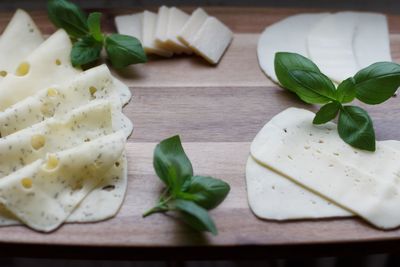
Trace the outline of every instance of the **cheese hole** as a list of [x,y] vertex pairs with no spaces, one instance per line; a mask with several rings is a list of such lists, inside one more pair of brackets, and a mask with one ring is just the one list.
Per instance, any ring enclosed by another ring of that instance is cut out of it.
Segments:
[[58,91],[57,90],[53,88],[49,88],[47,91],[47,96],[52,97],[54,97],[58,95]]
[[25,189],[29,189],[33,187],[32,186],[33,182],[31,178],[26,177],[21,180],[21,184]]
[[115,166],[118,167],[120,166],[120,164],[117,160],[117,162],[115,162]]
[[113,185],[106,185],[108,186],[104,186],[102,189],[102,190],[107,191],[111,191],[115,189],[115,186]]
[[31,145],[33,148],[33,149],[37,150],[43,147],[44,146],[46,141],[44,136],[42,135],[35,135],[31,137]]
[[22,76],[27,75],[30,69],[30,64],[27,62],[22,62],[18,67],[16,71],[16,75],[18,76]]
[[97,88],[92,86],[89,88],[89,91],[92,97],[94,97],[95,93],[97,92]]
[[59,161],[55,155],[49,155],[47,159],[46,166],[46,168],[50,170],[55,169],[58,165]]
[[59,66],[60,64],[61,66],[61,60],[60,59],[56,59],[55,64]]
[[0,71],[0,76],[4,77],[7,76],[8,72],[7,74],[7,71]]
[[54,114],[54,110],[49,104],[45,103],[41,106],[40,110],[43,116],[48,117],[52,117]]

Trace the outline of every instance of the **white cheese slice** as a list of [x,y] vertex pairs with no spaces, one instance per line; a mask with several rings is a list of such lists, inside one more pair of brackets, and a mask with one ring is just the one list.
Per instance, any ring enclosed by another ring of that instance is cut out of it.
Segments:
[[101,65],[81,73],[72,80],[68,81],[61,85],[57,85],[40,90],[34,95],[26,98],[13,105],[0,114],[0,132],[2,137],[6,136],[20,130],[51,117],[60,118],[75,108],[83,106],[97,99],[107,99],[113,104],[113,124],[115,129],[123,129],[128,137],[133,129],[132,123],[120,112],[122,105],[119,92],[121,86],[126,87],[125,85],[116,82],[106,65]]
[[279,83],[275,73],[274,62],[275,54],[278,52],[287,52],[298,53],[308,58],[307,43],[307,34],[318,21],[327,16],[330,13],[317,13],[315,14],[301,14],[288,17],[267,27],[259,37],[257,49],[258,61],[261,68],[266,75],[271,78],[274,82]]
[[174,7],[171,7],[170,9],[169,7],[168,22],[166,35],[167,39],[166,41],[167,45],[173,47],[173,49],[179,53],[191,54],[192,50],[186,45],[177,38],[179,34],[183,27],[189,19],[190,16],[178,8]]
[[205,59],[212,64],[217,64],[232,40],[233,34],[230,29],[217,19],[214,17],[209,17],[202,25],[196,34],[193,38],[193,40],[188,46],[197,54],[201,56]]
[[344,143],[338,136],[335,123],[328,123],[319,127],[312,125],[313,113],[302,109],[290,108],[277,115],[257,134],[254,143],[263,145],[251,145],[251,154],[258,162],[280,174],[287,177],[338,205],[358,215],[379,228],[388,229],[400,226],[400,216],[397,211],[400,204],[400,196],[398,190],[400,167],[398,163],[400,152],[385,144],[377,143],[377,149],[373,153],[356,149]]
[[118,33],[135,37],[140,41],[142,42],[142,27],[143,13],[135,13],[137,14],[121,15],[115,17],[115,22]]
[[165,6],[162,6],[158,8],[157,21],[155,32],[155,38],[157,43],[161,45],[163,45],[167,40],[167,32],[169,13],[169,8]]
[[352,12],[339,12],[325,17],[315,24],[315,25],[310,31],[307,38],[309,57],[319,68],[323,73],[333,80],[338,83],[354,75],[359,70],[353,48],[353,41],[357,26],[357,18],[359,17]]
[[99,138],[76,147],[56,153],[48,154],[45,160],[41,159],[36,161],[9,175],[0,179],[0,202],[20,220],[33,229],[46,232],[54,230],[64,222],[75,208],[102,180],[103,174],[108,171],[121,156],[124,148],[125,136],[121,131],[113,134]]
[[202,8],[197,8],[191,15],[182,28],[178,34],[177,38],[183,43],[188,46],[189,46],[189,44],[193,42],[193,39],[196,34],[200,28],[209,16],[208,15]]
[[155,54],[166,57],[171,57],[173,53],[162,48],[156,43],[155,34],[156,27],[157,23],[157,14],[154,13],[149,11],[144,11],[143,14],[143,20],[142,31],[143,37],[142,35],[143,40],[142,44],[146,53],[151,54]]
[[23,99],[35,93],[39,90],[50,86],[57,83],[61,83],[74,77],[80,72],[77,69],[73,68],[70,62],[71,42],[68,36],[64,30],[59,30],[51,36],[44,42],[20,64],[16,73],[7,75],[0,83],[0,111],[3,111],[10,106]]
[[18,9],[13,16],[0,38],[0,79],[10,73],[14,72],[21,60],[22,60],[38,47],[44,40],[44,38],[32,19],[24,10]]

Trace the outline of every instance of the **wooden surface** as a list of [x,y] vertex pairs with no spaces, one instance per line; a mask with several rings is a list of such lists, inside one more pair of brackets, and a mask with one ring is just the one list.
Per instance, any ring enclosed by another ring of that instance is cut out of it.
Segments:
[[[259,68],[256,56],[256,46],[259,32],[266,26],[290,14],[308,11],[291,9],[229,8],[208,8],[209,13],[216,15],[235,31],[234,41],[218,66],[212,67],[195,57],[179,57],[171,59],[153,59],[145,65],[134,66],[116,75],[129,85],[134,96],[131,102],[123,111],[133,120],[135,129],[127,145],[129,168],[129,186],[124,204],[116,217],[108,221],[92,224],[75,224],[65,225],[51,234],[41,234],[23,227],[12,227],[0,228],[0,245],[2,252],[37,256],[41,253],[47,254],[60,248],[57,253],[92,253],[100,258],[111,256],[108,252],[112,250],[123,257],[139,253],[144,258],[157,258],[158,253],[170,252],[177,248],[181,258],[206,258],[224,251],[227,257],[238,258],[241,252],[254,253],[260,257],[277,253],[284,256],[299,253],[313,253],[312,249],[323,250],[326,254],[349,250],[347,245],[352,244],[354,249],[363,252],[366,246],[374,251],[400,248],[400,230],[380,231],[357,219],[340,219],[286,222],[264,221],[256,218],[248,208],[244,171],[250,143],[256,134],[271,117],[290,106],[306,107],[292,95],[282,90],[265,77]],[[159,214],[143,219],[140,215],[155,203],[162,186],[152,169],[152,153],[155,143],[174,134],[180,134],[187,152],[194,165],[195,173],[215,176],[228,181],[232,189],[225,202],[211,213],[219,229],[219,236],[195,233],[172,217]],[[367,109],[374,121],[378,139],[400,139],[400,105],[397,97],[378,107],[368,106]],[[391,47],[395,61],[400,61],[400,17],[390,16]],[[52,29],[43,12],[34,12],[34,17],[45,33],[51,33]],[[110,11],[105,27],[112,30],[111,17],[120,11]],[[194,256],[197,246],[201,246],[208,254]],[[0,22],[3,26],[10,16],[7,12],[0,17]]]

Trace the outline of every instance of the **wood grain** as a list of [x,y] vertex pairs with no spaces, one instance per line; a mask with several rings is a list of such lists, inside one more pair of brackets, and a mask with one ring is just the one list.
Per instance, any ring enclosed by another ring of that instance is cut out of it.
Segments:
[[[227,23],[235,32],[235,39],[219,65],[213,68],[197,57],[177,57],[169,60],[154,58],[147,64],[132,67],[115,75],[129,85],[134,96],[130,104],[123,109],[133,122],[136,129],[127,144],[129,167],[129,186],[124,204],[116,217],[110,220],[93,224],[69,224],[50,234],[37,233],[24,227],[12,227],[0,228],[0,246],[40,245],[80,247],[154,249],[179,248],[187,252],[199,246],[207,246],[217,252],[219,248],[244,249],[251,247],[274,248],[289,256],[294,246],[332,244],[344,243],[359,244],[373,241],[388,242],[400,240],[400,230],[380,231],[357,219],[340,219],[285,222],[266,221],[256,218],[248,208],[244,172],[250,143],[256,134],[271,117],[290,106],[306,107],[291,94],[281,89],[264,76],[258,65],[256,54],[258,34],[269,24],[294,13],[322,11],[313,9],[235,8],[206,8],[209,12]],[[225,202],[211,213],[216,222],[220,233],[215,237],[208,234],[195,233],[170,216],[156,215],[143,219],[140,215],[155,202],[161,189],[161,183],[154,174],[152,166],[152,151],[158,141],[175,134],[180,134],[184,142],[184,146],[193,163],[196,174],[212,175],[227,180],[233,189]],[[380,107],[366,106],[374,121],[378,139],[400,139],[400,107],[398,98],[394,98]],[[392,54],[396,61],[400,62],[400,16],[389,16]],[[32,12],[42,31],[48,34],[53,30],[44,12]],[[105,29],[113,29],[112,20],[114,14],[134,12],[131,10],[108,10],[106,16]],[[11,13],[0,13],[0,28],[4,26],[10,17]],[[316,107],[307,106],[312,110]]]

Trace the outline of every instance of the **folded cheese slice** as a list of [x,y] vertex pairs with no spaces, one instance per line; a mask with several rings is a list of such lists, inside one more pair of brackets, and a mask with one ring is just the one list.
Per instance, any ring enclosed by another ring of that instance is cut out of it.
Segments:
[[80,145],[70,149],[55,153],[48,154],[45,160],[41,159],[36,161],[1,179],[0,180],[0,202],[20,220],[33,229],[46,232],[54,230],[64,222],[80,202],[102,181],[104,173],[108,171],[121,156],[124,148],[125,140],[125,136],[123,132],[118,132]]
[[73,109],[83,106],[98,99],[105,99],[109,100],[113,107],[113,124],[115,129],[124,129],[128,137],[133,129],[132,123],[120,112],[122,105],[120,91],[127,90],[125,85],[114,79],[106,65],[102,65],[78,74],[75,78],[60,85],[55,85],[51,87],[42,89],[35,94],[20,101],[10,107],[0,114],[0,132],[2,137],[6,136],[20,130],[51,117],[59,118],[63,116]]
[[39,46],[44,40],[44,39],[40,31],[30,16],[24,10],[18,9],[13,16],[0,38],[0,79],[15,71],[19,63]]
[[331,201],[337,205],[346,209],[358,215],[377,227],[387,229],[394,228],[400,225],[400,217],[397,211],[400,204],[400,198],[397,185],[399,180],[400,167],[398,163],[400,152],[392,147],[381,143],[377,143],[377,149],[373,153],[356,149],[344,143],[339,137],[336,131],[336,124],[328,123],[319,127],[312,125],[313,113],[302,109],[290,108],[275,116],[257,135],[251,146],[251,154],[259,163],[288,178]]

